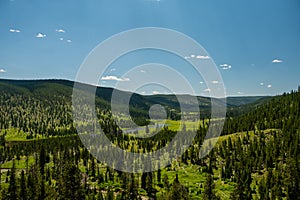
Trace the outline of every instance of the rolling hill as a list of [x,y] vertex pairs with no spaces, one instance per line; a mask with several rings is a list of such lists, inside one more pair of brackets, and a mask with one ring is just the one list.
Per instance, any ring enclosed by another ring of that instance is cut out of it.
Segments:
[[[60,96],[66,98],[69,102],[71,99],[74,82],[67,80],[53,80],[18,80],[0,79],[0,91],[3,93],[24,95],[30,97],[39,98],[55,96]],[[126,92],[117,90],[122,96],[132,95],[130,101],[130,106],[135,110],[142,113],[149,108],[152,104],[160,104],[169,110],[174,109],[179,112],[180,108],[177,97],[174,95],[168,94],[146,95],[142,95],[135,93]],[[229,110],[233,110],[238,107],[240,111],[245,110],[242,106],[253,107],[268,101],[271,97],[257,96],[247,96],[245,97],[227,97],[226,101],[226,105]],[[109,107],[112,94],[112,92],[117,89],[102,87],[97,87],[96,92],[96,102],[98,102],[101,107]],[[209,97],[198,96],[197,98],[200,106],[200,111],[206,111],[210,109],[211,101]],[[191,106],[191,102],[188,99],[192,96],[186,95],[177,95],[184,99],[183,105],[187,107]],[[223,103],[221,99],[219,103]]]

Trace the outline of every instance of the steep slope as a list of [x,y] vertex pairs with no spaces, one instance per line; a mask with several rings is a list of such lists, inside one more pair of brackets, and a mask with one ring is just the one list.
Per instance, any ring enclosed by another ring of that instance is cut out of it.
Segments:
[[223,134],[227,134],[237,132],[252,130],[277,129],[283,129],[291,126],[300,128],[300,92],[293,91],[289,94],[284,93],[283,95],[274,97],[269,101],[265,103],[259,104],[261,102],[258,102],[257,108],[247,113],[237,117],[231,118],[227,118],[224,125]]

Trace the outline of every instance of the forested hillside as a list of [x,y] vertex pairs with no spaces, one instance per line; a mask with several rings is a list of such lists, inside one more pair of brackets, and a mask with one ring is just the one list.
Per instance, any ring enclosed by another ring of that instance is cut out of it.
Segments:
[[[240,200],[257,199],[282,199],[295,200],[300,199],[300,116],[299,112],[300,102],[300,92],[294,91],[275,97],[247,99],[247,97],[241,98],[246,104],[240,102],[234,97],[234,105],[228,106],[232,113],[227,117],[222,134],[213,150],[205,158],[199,158],[199,153],[209,125],[214,123],[216,119],[202,119],[193,143],[185,153],[168,167],[152,172],[138,174],[121,172],[113,169],[95,159],[82,144],[73,125],[71,113],[71,105],[72,83],[67,81],[55,81],[0,81],[0,160],[1,166],[0,181],[0,199],[106,199],[110,200],[119,199],[161,199],[165,200],[184,199],[236,199]],[[167,126],[154,136],[143,140],[130,135],[121,134],[108,109],[109,91],[106,97],[96,97],[99,115],[99,121],[112,142],[124,149],[135,152],[146,152],[164,147],[176,134],[176,130]],[[171,108],[174,101],[173,97],[156,96],[148,97],[137,95],[135,102],[136,113],[148,113],[143,109],[155,102],[163,102]],[[187,123],[180,131],[188,134],[192,130]]]
[[[52,135],[66,135],[76,133],[72,121],[72,117],[71,102],[73,82],[64,80],[0,80],[0,101],[1,105],[0,116],[0,129],[6,129],[17,128],[20,132],[28,133],[27,137],[32,138],[41,135],[47,136]],[[147,125],[148,111],[151,105],[160,104],[166,108],[169,119],[180,119],[180,107],[177,98],[173,95],[160,95],[142,96],[138,94],[133,94],[130,100],[130,113],[136,123],[143,125]],[[95,102],[101,117],[105,111],[110,109],[110,102],[113,90],[110,88],[97,87]],[[238,106],[261,99],[263,97],[234,97],[228,99],[227,103],[232,115],[238,115],[246,111],[246,107]],[[202,118],[210,118],[210,99],[206,97],[198,97],[200,108]],[[126,125],[123,119],[122,123]],[[252,108],[257,105],[253,104]]]

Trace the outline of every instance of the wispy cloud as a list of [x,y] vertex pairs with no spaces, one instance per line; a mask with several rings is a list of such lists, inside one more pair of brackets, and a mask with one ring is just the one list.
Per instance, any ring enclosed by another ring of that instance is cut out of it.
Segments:
[[144,70],[140,70],[141,73],[146,73],[146,71]]
[[55,31],[59,33],[65,33],[65,30],[63,29],[56,29]]
[[46,36],[46,35],[42,33],[38,33],[36,36],[36,38],[45,38]]
[[205,92],[210,92],[212,90],[208,88],[203,90]]
[[9,28],[9,32],[14,33],[18,33],[22,32],[18,29],[11,28],[10,30]]
[[123,78],[115,76],[105,76],[101,78],[101,80],[105,80],[120,81],[128,81],[131,79],[127,78]]
[[5,73],[7,71],[5,69],[1,68],[0,71],[0,73]]
[[225,64],[218,65],[224,70],[230,69],[233,67],[230,65],[225,63]]
[[152,91],[152,94],[160,94],[160,92],[158,91]]
[[186,56],[183,58],[188,59],[192,59],[190,58],[195,59],[199,59],[203,60],[210,59],[210,57],[206,55],[197,55],[191,54],[190,56]]
[[265,87],[270,88],[272,88],[272,85],[270,84],[266,84],[263,82],[262,83],[261,81],[260,86],[264,86],[265,85]]
[[271,61],[273,62],[271,63],[282,63],[284,61],[280,59],[275,59]]
[[245,93],[238,91],[237,94],[241,95]]
[[198,59],[210,59],[210,57],[208,56],[199,55],[195,57]]
[[215,80],[210,82],[213,84],[218,84],[220,82]]

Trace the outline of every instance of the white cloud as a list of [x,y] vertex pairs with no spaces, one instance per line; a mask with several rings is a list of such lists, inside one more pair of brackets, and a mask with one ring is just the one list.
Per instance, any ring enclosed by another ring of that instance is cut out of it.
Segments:
[[62,41],[65,39],[62,38],[58,38]]
[[210,92],[212,90],[208,88],[202,91],[206,92]]
[[38,33],[36,36],[36,38],[42,38],[46,37],[46,35],[42,33]]
[[231,69],[232,66],[228,64],[224,63],[226,64],[223,64],[219,65],[222,69],[227,70],[227,69]]
[[105,76],[100,79],[102,80],[106,80],[121,81],[128,81],[131,79],[127,78],[122,78],[115,76]]
[[146,71],[144,70],[140,70],[141,73],[146,73]]
[[158,91],[152,91],[152,94],[160,94],[160,92]]
[[113,72],[111,71],[116,71],[116,68],[113,68],[109,71]]
[[262,86],[265,84],[262,82],[259,84]]
[[210,57],[208,56],[199,55],[195,57],[198,59],[210,59]]
[[206,59],[210,59],[210,57],[209,56],[197,55],[197,56],[193,54],[189,56],[186,56],[183,58],[188,59],[193,58],[200,59],[204,59],[202,60]]
[[200,81],[200,84],[204,84],[204,82],[202,81]]
[[70,43],[73,41],[69,39],[68,38],[67,42]]
[[56,29],[55,31],[59,33],[65,33],[65,30],[61,29]]
[[0,73],[5,73],[7,71],[4,69],[0,69]]
[[240,95],[244,93],[239,91],[238,90],[237,94],[241,94]]
[[282,63],[283,61],[279,59],[276,59],[272,60],[272,63]]
[[210,82],[213,84],[218,84],[220,82],[215,80]]
[[266,86],[269,88],[271,88],[273,86],[270,84]]
[[18,29],[14,29],[13,28],[9,29],[10,32],[14,33],[18,33],[22,32]]
[[228,67],[229,65],[225,63],[226,64],[221,64],[220,67]]

